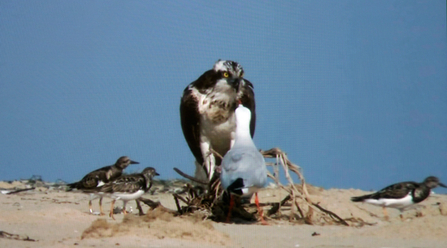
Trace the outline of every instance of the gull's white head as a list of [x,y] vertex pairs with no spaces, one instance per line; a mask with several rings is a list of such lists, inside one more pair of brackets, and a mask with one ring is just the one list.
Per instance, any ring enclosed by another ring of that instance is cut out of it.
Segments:
[[236,118],[237,128],[245,128],[249,129],[251,117],[251,111],[247,108],[245,107],[241,104],[239,104],[235,111]]

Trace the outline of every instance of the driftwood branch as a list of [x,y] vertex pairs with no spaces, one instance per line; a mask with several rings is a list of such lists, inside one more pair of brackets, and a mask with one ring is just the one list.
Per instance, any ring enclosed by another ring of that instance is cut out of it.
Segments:
[[344,225],[349,226],[349,224],[343,219],[336,214],[331,211],[325,209],[319,205],[319,203],[313,204],[312,205],[316,207],[320,210],[326,213],[332,218],[336,220]]
[[6,194],[9,195],[14,194],[25,191],[34,190],[35,188],[36,187],[32,187],[30,188],[21,189],[9,190],[2,190],[1,192],[2,194]]
[[179,175],[197,183],[203,184],[206,185],[208,184],[208,182],[198,179],[187,174],[183,172],[177,168],[174,168],[174,172],[175,170]]
[[170,213],[176,214],[177,212],[178,211],[171,210],[167,208],[164,207],[159,201],[155,202],[151,200],[146,198],[140,197],[138,200],[144,203],[153,209],[158,208]]
[[36,242],[37,240],[29,238],[29,236],[22,235],[9,233],[4,231],[0,231],[0,238],[12,239],[14,240],[29,241]]
[[221,159],[223,159],[223,156],[213,149],[211,148],[209,148],[210,154],[212,153],[213,154],[217,156]]
[[[298,216],[303,219],[305,223],[313,224],[312,218],[314,214],[318,213],[322,215],[327,215],[337,223],[349,226],[347,222],[331,211],[325,209],[318,204],[313,203],[307,189],[307,186],[303,175],[299,166],[292,163],[287,157],[286,153],[278,148],[273,148],[266,151],[260,151],[264,157],[269,158],[275,158],[277,163],[273,165],[275,177],[269,173],[268,176],[275,180],[276,184],[281,188],[288,192],[291,200],[292,200],[295,207],[299,214]],[[281,165],[284,171],[287,180],[290,185],[287,187],[283,186],[278,179],[277,169],[278,165]],[[299,191],[295,185],[289,171],[294,172],[298,177],[301,182],[302,192]],[[307,213],[300,205],[299,200],[300,198],[304,200],[304,202],[307,206]],[[292,215],[294,211],[294,208],[292,208]]]
[[176,194],[173,195],[176,205],[177,209],[180,214],[183,214],[183,212],[180,206],[179,201],[177,196],[176,198]]

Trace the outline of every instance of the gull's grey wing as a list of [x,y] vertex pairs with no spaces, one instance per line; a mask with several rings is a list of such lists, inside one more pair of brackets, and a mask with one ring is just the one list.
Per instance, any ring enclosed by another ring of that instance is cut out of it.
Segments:
[[221,182],[223,187],[226,188],[233,182],[239,178],[242,178],[244,182],[244,186],[249,187],[253,186],[260,187],[264,187],[267,181],[267,175],[265,166],[265,162],[261,154],[255,149],[250,148],[246,149],[240,149],[230,150],[224,158],[222,165],[222,171]]

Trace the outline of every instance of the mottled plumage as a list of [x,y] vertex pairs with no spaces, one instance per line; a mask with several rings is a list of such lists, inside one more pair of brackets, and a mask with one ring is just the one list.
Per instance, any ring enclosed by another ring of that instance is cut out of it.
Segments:
[[430,194],[432,189],[438,186],[445,187],[447,188],[447,186],[441,183],[438,178],[433,176],[429,176],[421,183],[414,182],[410,181],[397,183],[386,187],[379,191],[374,193],[361,196],[353,197],[350,199],[354,202],[364,202],[378,206],[382,206],[384,210],[385,217],[388,218],[385,208],[388,207],[399,209],[402,212],[406,208],[414,204],[421,202],[427,198]]
[[86,193],[90,193],[89,208],[90,213],[93,213],[92,206],[92,200],[100,196],[99,206],[100,204],[100,214],[103,215],[102,204],[102,196],[92,193],[96,188],[101,186],[109,182],[114,180],[122,175],[123,170],[131,164],[138,164],[140,163],[130,160],[128,156],[123,156],[118,159],[114,165],[106,166],[91,172],[84,176],[80,181],[70,184],[68,184],[69,190],[76,189],[81,190]]
[[123,212],[126,213],[126,210],[125,210],[127,202],[131,200],[136,200],[142,196],[146,192],[151,188],[152,184],[152,178],[159,175],[154,168],[150,167],[146,167],[141,173],[126,175],[122,176],[111,182],[105,184],[101,187],[99,187],[97,191],[99,194],[103,194],[113,198],[111,206],[110,216],[113,218],[113,210],[116,200],[123,200]]
[[[214,150],[222,156],[230,149],[234,141],[232,134],[235,129],[235,123],[234,112],[239,101],[246,107],[251,110],[250,132],[252,137],[254,134],[256,117],[253,84],[244,78],[243,79],[244,71],[241,65],[236,62],[219,60],[215,64],[213,69],[207,71],[196,80],[186,87],[181,98],[180,111],[182,130],[189,147],[196,159],[196,177],[204,177],[210,181],[213,176],[215,167],[221,164],[221,159],[210,152],[210,148]],[[202,176],[204,172],[207,176]]]

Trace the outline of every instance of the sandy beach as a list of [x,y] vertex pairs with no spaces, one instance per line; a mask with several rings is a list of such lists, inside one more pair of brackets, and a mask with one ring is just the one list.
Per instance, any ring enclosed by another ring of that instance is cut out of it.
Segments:
[[[350,197],[369,193],[365,191],[352,189],[332,189],[326,190],[312,186],[309,191],[313,201],[345,219],[360,218],[364,224],[360,226],[320,225],[310,225],[267,218],[268,226],[264,226],[259,223],[241,224],[216,223],[209,220],[204,221],[198,216],[184,216],[176,217],[159,210],[149,210],[149,206],[143,205],[145,216],[139,216],[134,202],[129,202],[128,207],[132,205],[133,213],[126,215],[116,213],[114,221],[108,216],[91,215],[88,211],[88,195],[77,192],[67,192],[60,190],[37,187],[36,189],[13,194],[0,194],[0,229],[3,233],[0,242],[0,247],[168,247],[447,247],[447,196],[434,194],[416,208],[405,211],[403,222],[399,217],[399,210],[388,209],[390,217],[389,221],[384,220],[381,208],[365,204],[351,203]],[[269,188],[260,192],[260,202],[276,202],[287,196],[285,190]],[[147,194],[143,197],[156,201],[160,201],[165,208],[176,209],[172,194],[166,193],[158,193],[153,195]],[[20,187],[20,183],[0,182],[0,189]],[[109,209],[111,199],[105,198],[103,202],[105,211]],[[98,210],[98,200],[93,201],[94,210]],[[19,235],[14,239],[9,234]],[[32,240],[23,241],[27,237]]]

